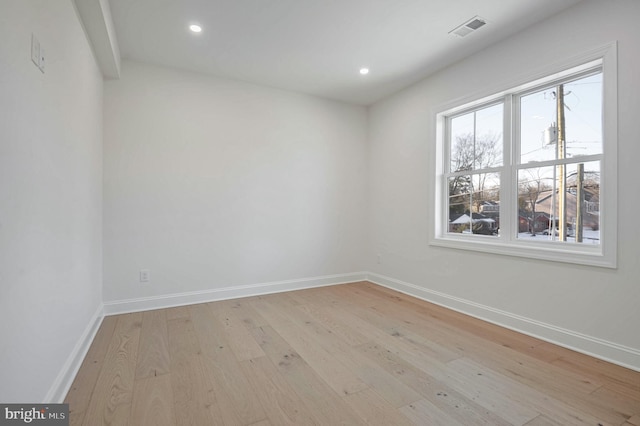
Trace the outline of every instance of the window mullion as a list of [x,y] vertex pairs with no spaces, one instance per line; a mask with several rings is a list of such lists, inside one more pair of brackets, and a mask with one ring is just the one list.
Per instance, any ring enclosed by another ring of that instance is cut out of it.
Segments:
[[551,166],[566,165],[591,162],[596,161],[602,161],[604,157],[602,154],[594,154],[590,155],[570,157],[563,159],[556,159],[537,162],[530,162],[521,164],[516,166],[519,169],[524,169],[546,167]]
[[514,227],[514,216],[513,209],[514,200],[513,195],[514,191],[513,186],[513,142],[515,139],[513,133],[513,113],[514,109],[513,100],[513,96],[507,94],[504,99],[503,122],[503,169],[500,175],[500,238],[504,241],[510,241],[513,239]]
[[446,177],[452,177],[465,176],[473,174],[492,173],[498,173],[503,171],[505,167],[493,167],[480,169],[470,170],[465,170],[457,172],[452,172],[446,173]]

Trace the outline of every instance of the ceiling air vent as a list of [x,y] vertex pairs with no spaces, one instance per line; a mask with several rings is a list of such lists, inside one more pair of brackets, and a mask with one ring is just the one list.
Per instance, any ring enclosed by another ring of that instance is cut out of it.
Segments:
[[463,37],[478,29],[486,24],[486,21],[482,18],[476,16],[473,18],[449,32],[449,34],[453,34],[460,37]]

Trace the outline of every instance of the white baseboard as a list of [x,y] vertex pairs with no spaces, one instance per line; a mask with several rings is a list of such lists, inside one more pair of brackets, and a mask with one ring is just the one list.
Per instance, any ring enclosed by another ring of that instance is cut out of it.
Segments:
[[208,290],[173,294],[108,302],[104,302],[104,315],[111,315],[150,310],[216,301],[275,293],[361,281],[366,280],[367,272],[352,273],[333,275],[264,283],[221,288]]
[[581,353],[640,372],[640,350],[611,342],[504,311],[432,290],[385,276],[369,272],[366,277],[368,281],[406,294],[474,317]]
[[64,400],[87,353],[104,318],[103,305],[100,304],[63,366],[46,396],[44,402],[49,403],[62,403]]

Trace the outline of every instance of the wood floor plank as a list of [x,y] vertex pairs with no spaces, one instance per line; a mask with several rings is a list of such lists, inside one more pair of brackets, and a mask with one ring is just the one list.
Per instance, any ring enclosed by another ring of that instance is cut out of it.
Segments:
[[202,354],[200,340],[197,335],[192,321],[190,315],[187,317],[182,317],[167,321],[167,330],[168,350],[170,366],[169,367],[171,372],[174,365],[179,365],[189,359],[193,356]]
[[313,340],[290,319],[280,313],[280,309],[266,301],[262,301],[251,304],[257,311],[275,327],[279,330],[279,334],[303,357],[311,368],[340,395],[354,393],[364,389],[369,386],[361,380],[343,364],[337,361],[333,355],[325,349],[316,344]]
[[140,379],[148,377],[153,377],[169,373],[169,358],[166,315],[166,310],[155,310],[143,312],[142,327],[140,335],[140,346],[136,371],[136,379]]
[[566,395],[564,399],[552,398],[542,389],[532,388],[491,369],[468,360],[462,359],[450,363],[458,375],[462,375],[476,382],[482,383],[498,394],[488,400],[492,402],[497,401],[502,394],[514,405],[510,408],[506,407],[501,409],[500,413],[508,413],[516,407],[524,405],[550,418],[565,424],[620,424],[625,419],[608,409],[603,409],[601,404],[581,405],[580,401],[586,401],[586,396],[582,396],[578,399],[573,399]]
[[107,425],[119,426],[131,424],[130,420],[135,372],[142,319],[142,313],[119,315],[111,340],[87,410],[82,424],[88,426]]
[[180,306],[178,307],[174,307],[165,309],[166,317],[167,321],[183,318],[189,318],[190,316],[188,306]]
[[258,422],[254,423],[253,423],[249,426],[271,426],[275,425],[268,420],[269,419],[265,419]]
[[225,424],[251,424],[265,419],[266,415],[263,408],[260,404],[254,390],[240,368],[239,362],[231,350],[223,325],[216,319],[210,304],[198,304],[190,307],[190,313],[194,328],[199,337],[200,345],[206,370],[205,375],[212,384],[216,400],[222,409],[222,415],[229,416],[224,418]]
[[65,403],[69,404],[69,422],[70,426],[78,426],[82,424],[86,410],[89,404],[99,374],[102,368],[106,354],[114,332],[118,318],[115,316],[107,316],[103,320],[90,347],[80,368],[83,374],[78,374],[74,380],[70,389],[65,399]]
[[255,389],[262,405],[265,409],[267,417],[274,425],[319,425],[320,421],[313,416],[295,390],[277,370],[270,359],[265,356],[260,358],[255,358],[240,362],[242,369]]
[[[358,292],[352,293],[352,290],[340,288],[335,291],[345,294],[343,299],[352,299],[345,311],[363,320],[379,332],[383,332],[395,338],[396,344],[401,344],[405,346],[413,346],[420,351],[425,351],[442,362],[446,362],[466,355],[465,351],[457,345],[452,345],[450,334],[432,327],[427,321],[422,321],[409,311],[388,310],[380,313],[379,301],[368,303]],[[440,336],[440,341],[436,338]]]
[[[398,323],[391,317],[388,322],[376,312],[368,311],[356,302],[351,302],[342,297],[331,299],[331,306],[323,306],[323,311],[348,325],[350,329],[368,337],[370,341],[375,341],[397,347],[409,352],[424,353],[429,356],[444,362],[461,357],[464,353],[459,353],[452,349],[432,342],[427,339],[410,335],[403,330],[399,332],[397,327],[388,325]],[[331,293],[336,293],[340,290],[337,289]]]
[[555,360],[549,361],[560,366],[564,369],[573,371],[582,374],[591,375],[608,385],[614,384],[618,384],[628,389],[640,392],[640,372],[631,370],[627,368],[617,365],[549,343],[545,342],[537,347],[536,351],[542,351],[555,354]]
[[[393,324],[397,327],[401,327],[418,332],[424,329],[424,334],[430,339],[438,336],[446,338],[452,333],[471,338],[475,341],[480,341],[486,344],[491,344],[524,352],[529,351],[542,343],[542,341],[494,325],[484,321],[477,320],[471,321],[469,316],[440,307],[369,283],[359,283],[354,286],[345,286],[339,289],[340,292],[351,292],[354,297],[350,298],[361,303],[366,300],[366,306],[380,317],[384,318],[389,315],[394,320]],[[396,304],[402,304],[401,310]]]
[[[597,415],[601,418],[613,422],[619,422],[621,419],[625,421],[635,415],[640,414],[640,404],[636,400],[632,400],[623,395],[604,386],[595,391],[584,400],[584,404],[589,406],[584,409]],[[575,405],[582,403],[582,400],[574,402]]]
[[263,318],[250,306],[251,300],[260,300],[259,296],[252,297],[223,301],[220,303],[226,303],[234,311],[234,316],[238,319],[249,329],[269,325],[267,321]]
[[640,426],[640,414],[638,414],[633,416],[627,420],[627,423],[631,424],[635,426]]
[[371,424],[556,426],[561,425],[640,426],[640,374],[467,316],[368,282],[341,285],[194,305],[105,318],[66,399],[70,404],[70,425],[132,425],[155,424],[182,425],[367,425]]
[[419,353],[423,353],[430,358],[436,359],[441,362],[447,362],[451,360],[459,358],[465,355],[465,351],[461,351],[457,346],[453,348],[449,346],[451,341],[447,344],[442,344],[434,340],[411,333],[409,329],[396,319],[392,317],[385,318],[376,312],[355,304],[351,304],[343,310],[341,310],[342,317],[350,326],[367,335],[374,341],[401,349],[408,352]]
[[491,412],[454,388],[446,379],[446,372],[439,374],[440,378],[436,378],[424,371],[427,367],[432,374],[438,368],[447,369],[443,364],[434,359],[424,358],[418,353],[405,352],[381,346],[376,343],[359,347],[362,352],[377,362],[381,368],[393,373],[402,381],[422,395],[425,399],[461,423],[476,424],[482,424],[505,425],[509,424],[506,420],[500,417],[497,413]]
[[324,306],[320,306],[315,304],[306,303],[298,306],[298,308],[317,321],[348,344],[352,346],[358,346],[371,340],[369,337],[353,329],[346,323],[341,320],[341,311],[329,308]]
[[219,402],[216,398],[215,384],[209,378],[209,372],[203,357],[199,355],[194,355],[186,359],[170,374],[172,390],[174,395],[174,408],[177,420],[177,425],[225,425],[225,419],[236,421],[238,416],[228,412],[227,407],[220,405],[226,403],[225,399]]
[[292,306],[293,309],[282,309],[282,313],[304,330],[305,334],[315,341],[318,347],[326,349],[331,353],[334,359],[339,362],[352,372],[363,382],[371,387],[393,407],[398,408],[420,399],[420,395],[387,372],[382,370],[374,363],[354,348],[310,316],[306,314],[305,305]]
[[254,336],[269,358],[277,367],[279,372],[302,399],[313,416],[318,419],[320,425],[365,425],[364,421],[360,419],[340,397],[302,358],[271,326],[252,329]]
[[152,376],[145,378],[136,380],[134,386],[132,409],[130,424],[138,426],[172,426],[176,424],[176,418],[173,407],[174,407],[170,376],[166,375]]
[[609,388],[633,397],[635,399],[640,399],[640,372],[635,371],[581,354],[571,350],[546,343],[543,345],[559,355],[556,359],[552,361],[552,364],[566,370],[589,377],[594,382],[601,383]]
[[533,419],[524,425],[525,426],[563,426],[562,424],[555,421],[543,415],[541,415]]
[[461,423],[439,408],[429,401],[422,399],[401,408],[400,411],[416,425],[445,426],[466,426],[466,423]]
[[543,341],[511,330],[496,326],[488,322],[482,321],[469,321],[470,317],[466,315],[422,301],[416,298],[402,294],[390,289],[367,282],[362,282],[353,287],[365,289],[368,295],[378,297],[385,303],[376,306],[391,306],[388,302],[393,301],[403,305],[409,305],[410,308],[399,310],[399,313],[408,312],[415,314],[422,314],[427,313],[431,319],[441,318],[446,319],[446,323],[477,336],[500,345],[524,352],[528,352],[533,348],[544,343]]
[[401,411],[397,410],[383,398],[373,389],[365,389],[353,394],[345,395],[343,398],[365,422],[368,425],[388,426],[389,425],[400,426],[413,424]]
[[224,425],[212,384],[206,380],[206,370],[201,353],[200,345],[188,312],[186,317],[174,317],[175,319],[168,321],[167,327],[169,344],[171,386],[173,394],[177,425]]
[[[527,424],[527,416],[530,421],[536,419],[536,413],[545,415],[566,424],[590,424],[587,422],[598,422],[593,416],[582,420],[580,412],[564,402],[551,398],[542,391],[534,389],[498,372],[467,359],[460,359],[451,362],[450,365],[457,376],[465,377],[470,384],[468,388],[478,389],[482,396],[478,402],[491,409],[499,411],[502,416],[510,420],[515,424]],[[462,389],[459,385],[456,389]]]
[[248,330],[242,316],[236,313],[240,308],[237,302],[231,301],[223,301],[219,302],[215,302],[210,305],[218,321],[224,326],[228,344],[238,360],[242,361],[265,356],[262,350]]
[[447,363],[446,368],[436,371],[432,369],[423,371],[441,380],[446,380],[452,387],[463,395],[492,412],[500,413],[500,417],[513,424],[524,424],[537,417],[540,413],[527,399],[520,400],[513,397],[519,390],[527,387],[502,375],[494,374],[491,380],[486,380],[485,374],[488,370],[468,359],[462,358]]
[[336,299],[326,297],[332,293],[325,291],[312,293],[310,288],[308,291],[292,292],[291,297],[298,302],[298,308],[302,310],[317,321],[321,323],[350,345],[355,346],[368,342],[371,338],[350,328],[348,323],[343,322],[340,317],[341,310],[335,308],[334,304],[338,304]]

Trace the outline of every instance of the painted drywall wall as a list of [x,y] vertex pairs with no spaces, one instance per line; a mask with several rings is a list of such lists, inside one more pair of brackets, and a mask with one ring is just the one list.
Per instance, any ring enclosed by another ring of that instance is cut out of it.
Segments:
[[[513,37],[476,54],[371,107],[369,121],[368,165],[369,169],[369,251],[366,259],[369,271],[430,290],[564,329],[629,350],[630,359],[640,360],[640,310],[637,306],[640,299],[640,228],[636,225],[640,202],[638,195],[637,162],[640,157],[637,122],[640,111],[640,55],[640,33],[635,22],[640,13],[640,1],[586,1]],[[563,57],[591,49],[618,40],[619,206],[604,206],[618,216],[618,268],[613,270],[432,247],[428,245],[428,227],[433,204],[426,195],[432,181],[433,159],[429,158],[428,145],[435,142],[434,115],[437,107],[488,88],[507,89],[499,85],[527,74],[541,65],[561,61]]]
[[[215,77],[124,61],[120,80],[105,82],[104,273],[105,302],[166,295],[361,271],[364,249],[366,112],[364,108]],[[139,283],[139,272],[142,268],[150,270],[150,283]]]
[[[3,0],[0,4],[0,340],[0,402],[42,402],[50,395],[78,343],[101,306],[102,150],[102,79],[71,1],[25,0]],[[38,38],[47,58],[44,74],[31,61],[31,33]]]

